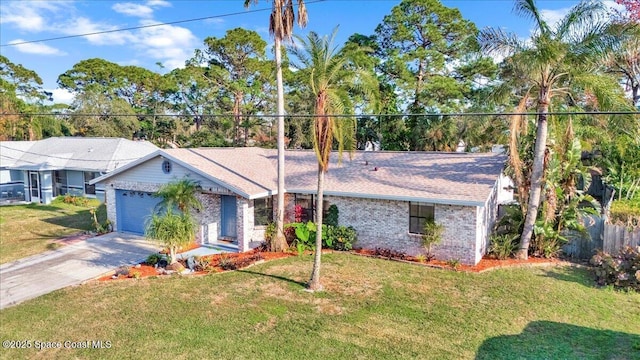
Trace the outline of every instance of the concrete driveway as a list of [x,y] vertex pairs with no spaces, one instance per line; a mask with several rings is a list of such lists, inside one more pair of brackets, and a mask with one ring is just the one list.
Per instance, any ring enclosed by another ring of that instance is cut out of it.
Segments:
[[69,286],[78,284],[90,280],[124,265],[133,265],[145,259],[149,254],[159,251],[160,247],[158,243],[153,243],[139,236],[119,233],[112,233],[92,238],[51,251],[21,259],[11,263],[0,265],[0,309],[17,304],[23,301]]

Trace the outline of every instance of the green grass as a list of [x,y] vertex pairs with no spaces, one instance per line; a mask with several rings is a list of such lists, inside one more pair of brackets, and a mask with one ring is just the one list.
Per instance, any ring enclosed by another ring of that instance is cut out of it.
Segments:
[[587,270],[569,267],[505,269],[479,274],[446,271],[348,254],[335,253],[323,256],[323,281],[326,292],[305,293],[303,284],[308,278],[312,265],[311,256],[289,258],[265,263],[244,270],[199,277],[173,277],[86,284],[78,287],[63,289],[0,312],[0,338],[36,341],[77,341],[94,340],[111,341],[110,349],[58,349],[39,352],[34,349],[0,351],[0,358],[98,358],[102,359],[147,358],[191,359],[196,358],[240,359],[611,359],[640,359],[640,295],[595,288]]
[[56,199],[49,205],[32,204],[4,206],[0,207],[0,263],[7,263],[23,257],[39,253],[55,247],[54,240],[64,236],[75,234],[87,230],[92,230],[93,224],[92,216],[89,212],[90,207],[100,206],[99,210],[99,220],[103,222],[106,220],[106,211],[104,205],[100,205],[99,200],[91,199],[87,208],[64,203],[61,199]]

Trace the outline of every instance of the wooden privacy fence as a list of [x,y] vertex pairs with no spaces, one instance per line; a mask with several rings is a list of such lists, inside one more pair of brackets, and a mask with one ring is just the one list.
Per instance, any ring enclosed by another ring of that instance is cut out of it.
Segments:
[[603,251],[613,254],[617,253],[622,249],[627,246],[635,247],[640,245],[640,227],[630,228],[623,225],[606,224],[605,222],[603,232]]
[[610,224],[606,223],[605,218],[595,215],[583,216],[583,218],[588,235],[573,232],[567,237],[571,240],[563,247],[564,254],[570,257],[576,258],[587,259],[594,255],[596,250],[600,249],[611,254],[616,254],[626,246],[640,246],[640,227],[631,228],[627,226]]

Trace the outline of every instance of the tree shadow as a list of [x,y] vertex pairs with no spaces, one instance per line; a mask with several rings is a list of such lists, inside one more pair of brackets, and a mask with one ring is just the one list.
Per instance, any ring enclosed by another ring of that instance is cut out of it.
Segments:
[[571,282],[592,288],[596,286],[590,272],[588,269],[575,267],[571,266],[563,266],[550,269],[544,269],[542,276],[562,281]]
[[304,282],[297,281],[289,278],[277,275],[268,274],[260,272],[253,271],[240,269],[241,270],[237,270],[237,272],[245,273],[254,275],[258,275],[268,277],[275,279],[280,280],[306,288],[307,284]]
[[640,334],[633,334],[609,330],[602,330],[569,324],[546,321],[536,321],[528,324],[521,334],[515,335],[502,335],[485,340],[478,350],[476,360],[492,359],[574,359],[640,359]]

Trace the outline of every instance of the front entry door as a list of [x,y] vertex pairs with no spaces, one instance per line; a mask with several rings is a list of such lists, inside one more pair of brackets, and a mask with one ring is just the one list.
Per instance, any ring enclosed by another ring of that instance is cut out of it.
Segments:
[[40,189],[39,176],[38,172],[29,172],[29,185],[31,202],[40,202]]
[[235,196],[221,196],[221,237],[226,238],[231,238],[235,240],[237,236],[237,231],[236,227],[237,223],[236,219],[237,217],[237,209],[236,200]]

